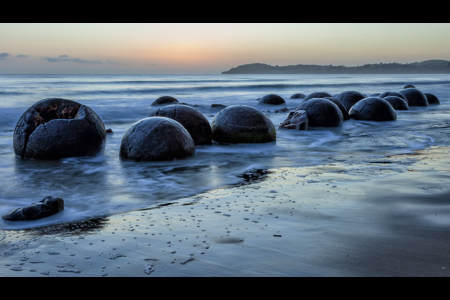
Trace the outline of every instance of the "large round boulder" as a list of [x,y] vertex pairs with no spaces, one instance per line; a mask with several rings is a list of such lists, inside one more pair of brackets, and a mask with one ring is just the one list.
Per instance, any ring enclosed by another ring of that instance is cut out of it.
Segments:
[[185,158],[195,154],[195,144],[189,132],[178,122],[172,119],[164,117],[147,117],[133,124],[124,134],[121,142],[119,154],[121,158],[139,161],[161,161]]
[[303,99],[307,96],[305,94],[301,93],[296,93],[292,95],[289,97],[292,99]]
[[317,98],[333,97],[330,93],[326,92],[314,92],[310,94],[308,94],[305,98],[304,96],[304,101],[306,101],[310,99]]
[[177,105],[171,105],[165,106],[154,111],[149,115],[150,117],[157,116],[165,117],[170,118],[175,120],[185,127],[192,137],[196,145],[212,144],[212,130],[209,122],[205,116],[197,110],[189,106],[175,104]]
[[378,98],[382,98],[382,99],[386,97],[393,96],[394,96],[404,99],[408,105],[408,101],[406,97],[402,94],[398,92],[392,91],[387,91],[385,92],[384,92],[377,96]]
[[151,106],[169,105],[172,104],[178,104],[179,102],[177,99],[171,96],[164,96],[160,97],[152,102]]
[[415,88],[408,88],[406,89],[400,90],[399,93],[403,95],[407,100],[409,106],[428,106],[429,104],[426,96],[419,90]]
[[409,106],[406,100],[397,96],[387,96],[383,98],[382,99],[386,101],[396,110],[408,110],[409,108]]
[[367,96],[357,91],[345,91],[335,96],[335,98],[339,100],[343,105],[346,109],[348,112],[354,104],[363,99]]
[[278,105],[285,104],[285,100],[280,96],[275,94],[268,94],[258,100],[258,104]]
[[315,98],[302,102],[295,110],[305,110],[307,114],[309,122],[309,127],[333,127],[340,126],[343,121],[343,115],[341,111],[337,105],[331,101],[327,99],[323,98]]
[[396,120],[397,117],[396,112],[392,106],[386,101],[380,98],[376,97],[370,97],[359,101],[352,107],[349,113],[351,118],[358,120],[381,121],[389,121]]
[[439,106],[440,102],[439,99],[434,94],[430,93],[424,93],[424,95],[425,95],[427,99],[429,104],[438,104]]
[[331,101],[337,105],[341,111],[343,115],[343,119],[344,121],[350,119],[348,112],[348,111],[344,106],[341,101],[337,99],[334,97],[325,97],[324,99],[330,100]]
[[233,143],[261,143],[272,142],[276,140],[276,130],[271,120],[261,111],[253,107],[245,105],[233,105],[225,108],[216,114],[211,123],[212,131],[212,139],[218,142]]
[[100,117],[90,108],[75,101],[58,98],[48,98],[37,102],[25,111],[17,122],[14,132],[13,139],[13,147],[16,155],[25,158],[48,159],[57,159],[65,157],[93,155],[103,151],[106,138],[106,129]]

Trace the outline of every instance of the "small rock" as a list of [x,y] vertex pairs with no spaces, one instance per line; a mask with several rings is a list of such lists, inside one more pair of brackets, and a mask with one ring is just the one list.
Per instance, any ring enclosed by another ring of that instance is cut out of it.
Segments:
[[59,212],[64,209],[64,200],[61,198],[49,196],[36,203],[31,204],[25,207],[15,209],[3,215],[2,217],[4,220],[13,221],[34,220],[50,216]]

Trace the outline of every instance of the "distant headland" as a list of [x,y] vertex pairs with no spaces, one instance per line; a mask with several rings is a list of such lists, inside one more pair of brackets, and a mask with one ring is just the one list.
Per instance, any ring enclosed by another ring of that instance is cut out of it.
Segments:
[[252,63],[238,66],[227,71],[222,72],[221,74],[450,74],[450,60],[428,60],[420,62],[416,62],[403,64],[399,63],[389,63],[367,64],[360,66],[348,67],[340,65],[336,66],[332,65],[308,65],[304,64],[281,66],[273,66],[262,63]]

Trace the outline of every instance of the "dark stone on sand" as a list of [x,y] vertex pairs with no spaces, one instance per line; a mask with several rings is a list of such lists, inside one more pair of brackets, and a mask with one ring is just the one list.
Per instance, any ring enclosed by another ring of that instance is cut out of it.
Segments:
[[289,98],[294,99],[303,99],[307,96],[304,94],[300,93],[296,93],[294,94]]
[[276,140],[276,130],[271,120],[261,111],[253,107],[245,105],[232,105],[218,112],[212,121],[211,125],[212,129],[212,139],[218,142],[233,143],[261,143],[272,142]]
[[47,217],[56,214],[64,209],[64,200],[61,198],[49,196],[38,202],[29,205],[25,207],[15,209],[3,215],[2,218],[9,221],[28,221],[35,220]]
[[409,84],[405,86],[404,85],[404,89],[411,88],[415,88],[415,86],[410,84]]
[[304,99],[304,101],[306,101],[310,99],[317,98],[333,97],[330,93],[326,92],[314,92],[312,93],[307,95]]
[[349,112],[352,106],[359,101],[367,97],[366,96],[366,95],[356,91],[345,91],[335,96],[334,98],[338,99],[343,105],[346,109]]
[[399,93],[403,95],[407,100],[409,106],[428,106],[429,104],[426,96],[419,90],[415,88],[408,88],[406,89],[400,90]]
[[151,106],[163,105],[178,104],[179,104],[179,101],[175,98],[171,96],[164,96],[160,97],[152,102]]
[[119,154],[121,158],[139,161],[161,161],[185,158],[195,154],[195,143],[191,136],[185,127],[175,120],[165,117],[147,117],[133,124],[124,134],[121,143]]
[[277,105],[285,104],[285,100],[281,97],[279,95],[273,94],[268,94],[258,100],[258,104],[262,104]]
[[396,120],[396,113],[394,109],[387,101],[377,97],[370,97],[359,101],[352,107],[349,113],[351,118],[358,120],[383,121],[389,121]]
[[24,112],[17,123],[14,131],[13,144],[15,154],[23,158],[50,159],[57,159],[65,157],[94,155],[104,150],[106,135],[106,130],[102,121],[99,117],[92,109],[87,106],[71,100],[56,98],[48,98],[37,102]]
[[306,110],[308,118],[310,127],[336,127],[342,125],[343,121],[343,115],[341,111],[337,105],[331,101],[327,99],[323,98],[315,98],[302,102],[296,109],[296,111],[301,110]]
[[349,120],[350,118],[348,111],[342,103],[341,101],[333,97],[325,97],[324,99],[330,100],[331,101],[337,105],[341,111],[343,115],[343,119],[345,120]]
[[212,130],[209,122],[204,115],[194,108],[189,106],[176,104],[177,105],[170,105],[160,108],[149,115],[151,117],[157,116],[170,118],[178,122],[185,127],[190,134],[194,141],[195,145],[212,144]]
[[440,102],[439,99],[434,94],[430,93],[424,93],[424,95],[425,95],[427,99],[429,104],[438,104],[439,106]]
[[396,110],[408,110],[409,108],[409,106],[406,100],[402,98],[395,96],[387,96],[383,98],[382,99],[386,101]]
[[294,129],[299,130],[308,130],[309,128],[309,120],[306,111],[302,110],[298,110],[296,111],[291,111],[288,115],[287,119],[280,124],[280,128]]

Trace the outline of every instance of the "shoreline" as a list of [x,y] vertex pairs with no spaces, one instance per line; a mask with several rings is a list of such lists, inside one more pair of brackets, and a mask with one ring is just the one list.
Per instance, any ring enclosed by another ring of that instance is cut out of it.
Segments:
[[362,164],[345,164],[337,163],[307,167],[296,167],[273,169],[256,181],[241,185],[214,190],[167,205],[119,214],[75,224],[66,224],[26,230],[4,230],[0,232],[0,274],[4,277],[188,277],[259,277],[274,276],[278,277],[415,276],[450,276],[449,234],[450,224],[450,190],[447,186],[450,166],[450,148],[432,147],[414,153],[387,157],[381,160]]

